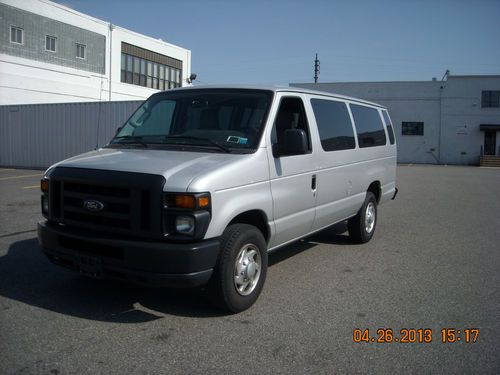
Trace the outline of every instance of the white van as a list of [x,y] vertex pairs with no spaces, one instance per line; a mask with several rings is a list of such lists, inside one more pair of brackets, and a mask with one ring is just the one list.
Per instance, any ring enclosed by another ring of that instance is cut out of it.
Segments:
[[232,312],[241,311],[251,306],[259,296],[266,277],[268,252],[347,219],[350,236],[357,243],[369,242],[374,233],[377,221],[377,205],[396,196],[396,145],[392,124],[386,108],[374,103],[327,93],[291,88],[234,87],[208,86],[177,89],[155,94],[142,104],[105,147],[61,162],[48,168],[42,181],[42,212],[46,219],[38,224],[39,241],[45,253],[52,262],[92,277],[120,279],[150,285],[176,287],[205,286],[214,303]]

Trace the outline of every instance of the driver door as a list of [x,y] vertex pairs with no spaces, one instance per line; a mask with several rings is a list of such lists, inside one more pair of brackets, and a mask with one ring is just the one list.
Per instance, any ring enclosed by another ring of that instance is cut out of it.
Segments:
[[[270,244],[270,249],[298,238],[310,232],[315,216],[316,186],[316,154],[312,139],[308,120],[302,96],[287,93],[280,98],[278,110],[275,115],[275,119],[270,136],[270,143],[273,147],[268,147],[268,155],[270,167],[270,180],[274,212],[275,235]],[[282,148],[285,129],[303,129],[308,137],[308,149],[306,153],[294,155],[276,155],[276,150]]]

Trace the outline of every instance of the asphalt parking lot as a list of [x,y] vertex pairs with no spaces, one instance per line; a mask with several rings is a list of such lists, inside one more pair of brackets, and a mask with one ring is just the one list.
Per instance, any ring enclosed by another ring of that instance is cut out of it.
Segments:
[[[500,169],[441,166],[398,166],[398,198],[380,207],[376,234],[369,244],[353,245],[339,225],[272,254],[265,287],[258,301],[251,309],[236,315],[226,315],[207,304],[199,291],[185,291],[150,289],[124,284],[94,281],[52,265],[41,253],[37,243],[35,227],[40,217],[38,185],[42,171],[0,169],[0,374],[160,373],[167,374],[246,373],[250,374],[413,373],[495,374],[500,372]],[[396,338],[401,338],[400,329],[432,329],[432,341],[427,343],[401,343],[353,342],[353,330],[370,329],[370,336],[376,338],[378,328],[392,329]],[[461,341],[441,343],[442,328],[461,330]],[[466,341],[464,329],[479,329],[476,343]]]

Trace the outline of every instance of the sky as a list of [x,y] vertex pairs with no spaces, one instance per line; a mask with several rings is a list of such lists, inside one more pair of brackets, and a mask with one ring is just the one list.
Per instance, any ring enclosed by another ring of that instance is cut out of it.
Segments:
[[430,80],[434,77],[441,79],[447,69],[454,75],[500,74],[500,0],[371,0],[330,1],[324,0],[277,0],[271,1],[251,0],[57,0],[61,4],[116,25],[192,50],[192,71],[198,75],[197,83],[210,84],[238,83],[287,85],[291,83],[313,82],[315,53],[320,61],[320,73],[318,82],[394,81]]

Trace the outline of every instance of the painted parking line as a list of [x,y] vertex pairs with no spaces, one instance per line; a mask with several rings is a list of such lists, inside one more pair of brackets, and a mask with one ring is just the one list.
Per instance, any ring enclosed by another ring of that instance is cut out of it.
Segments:
[[35,185],[31,186],[27,186],[21,188],[23,189],[29,189],[36,188],[40,188],[40,185]]
[[13,176],[8,177],[4,177],[0,178],[0,181],[5,180],[18,179],[23,178],[34,177],[36,176],[41,177],[44,175],[42,174],[33,174],[29,175]]

